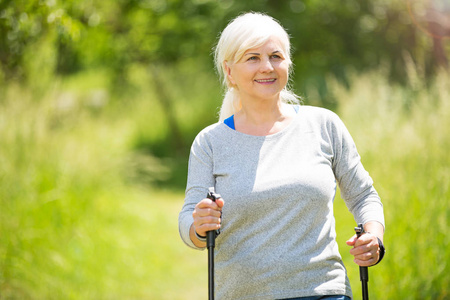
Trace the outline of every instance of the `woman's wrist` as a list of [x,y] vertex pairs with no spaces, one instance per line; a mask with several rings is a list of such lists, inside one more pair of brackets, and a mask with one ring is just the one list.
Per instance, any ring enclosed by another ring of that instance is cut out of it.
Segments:
[[190,234],[189,232],[190,238],[191,240],[196,247],[200,248],[204,248],[206,243],[206,238],[204,241],[201,236],[196,232],[194,224],[191,224],[190,229]]
[[381,261],[384,257],[385,253],[385,249],[384,245],[382,241],[378,236],[371,233],[371,232],[367,232],[365,233],[370,234],[377,238],[379,250],[379,256],[378,261],[374,264],[370,266],[374,266],[381,262]]
[[384,244],[382,243],[381,239],[377,237],[379,248],[379,257],[378,261],[372,266],[376,265],[381,262],[381,261],[384,257],[386,251],[385,250]]
[[203,236],[199,235],[195,229],[195,226],[194,228],[194,233],[197,239],[202,242],[206,242],[206,236]]

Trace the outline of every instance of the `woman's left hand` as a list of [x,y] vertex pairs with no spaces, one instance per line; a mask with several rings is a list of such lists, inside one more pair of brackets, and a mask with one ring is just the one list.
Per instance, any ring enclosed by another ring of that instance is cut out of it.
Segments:
[[354,256],[354,262],[360,266],[368,267],[373,265],[377,263],[380,257],[380,248],[378,242],[378,240],[376,236],[370,233],[364,233],[358,238],[356,234],[348,240],[347,239],[346,244],[354,247],[350,250],[350,254]]

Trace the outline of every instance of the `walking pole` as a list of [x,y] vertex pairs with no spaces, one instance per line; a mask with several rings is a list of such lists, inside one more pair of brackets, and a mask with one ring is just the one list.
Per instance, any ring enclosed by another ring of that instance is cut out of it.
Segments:
[[[359,267],[360,271],[360,278],[362,286],[362,298],[363,300],[367,300],[369,299],[368,290],[368,283],[369,279],[368,274],[368,267],[364,267],[361,266]],[[365,232],[362,224],[358,224],[358,227],[355,227],[355,231],[358,238]]]
[[[207,238],[208,260],[208,288],[209,300],[214,300],[214,256],[215,240],[216,236],[221,232],[218,230],[207,231]],[[215,202],[215,201],[221,197],[220,195],[215,193],[214,187],[210,187],[208,192],[207,197],[208,198]]]

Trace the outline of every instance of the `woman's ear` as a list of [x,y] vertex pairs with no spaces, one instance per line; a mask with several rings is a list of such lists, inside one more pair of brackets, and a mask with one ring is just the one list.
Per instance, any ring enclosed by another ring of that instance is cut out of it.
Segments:
[[232,76],[231,73],[231,69],[229,65],[228,61],[224,61],[223,63],[223,67],[225,71],[228,81],[233,85],[235,85],[235,81],[234,81]]

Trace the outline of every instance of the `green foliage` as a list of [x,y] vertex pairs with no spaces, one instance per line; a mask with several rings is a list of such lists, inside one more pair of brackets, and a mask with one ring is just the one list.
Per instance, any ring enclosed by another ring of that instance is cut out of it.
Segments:
[[[13,1],[7,0],[0,3],[0,71],[6,80],[26,78],[28,74],[26,71],[26,63],[28,62],[23,60],[25,53],[32,50],[36,43],[44,41],[49,44],[48,46],[54,47],[57,55],[64,55],[64,46],[71,42],[76,43],[79,39],[83,26],[82,22],[67,11],[66,6],[70,5],[73,1],[67,1],[59,3],[55,0],[43,1],[32,0],[26,1]],[[34,52],[35,56],[41,54]]]
[[[32,81],[27,67],[28,61],[23,59],[26,53],[33,53],[34,57],[47,56],[45,51],[50,51],[55,60],[50,71],[59,74],[72,74],[82,70],[95,68],[108,69],[112,80],[112,89],[128,84],[129,67],[135,64],[150,65],[173,65],[185,59],[195,58],[199,63],[212,65],[210,54],[218,34],[225,26],[229,20],[246,11],[264,11],[277,18],[288,30],[292,37],[295,61],[296,84],[302,92],[313,85],[318,91],[323,103],[331,106],[325,75],[332,74],[348,86],[347,74],[349,70],[367,71],[383,65],[389,69],[388,74],[391,80],[405,83],[405,55],[409,55],[416,64],[423,64],[427,75],[431,75],[439,64],[433,50],[433,39],[418,28],[429,26],[425,24],[419,24],[414,15],[423,15],[427,6],[409,10],[405,1],[335,1],[331,3],[306,0],[279,1],[269,0],[236,1],[232,0],[217,1],[157,0],[87,1],[28,0],[0,2],[0,71],[4,81],[28,78]],[[36,43],[46,43],[46,47],[36,48]]]

